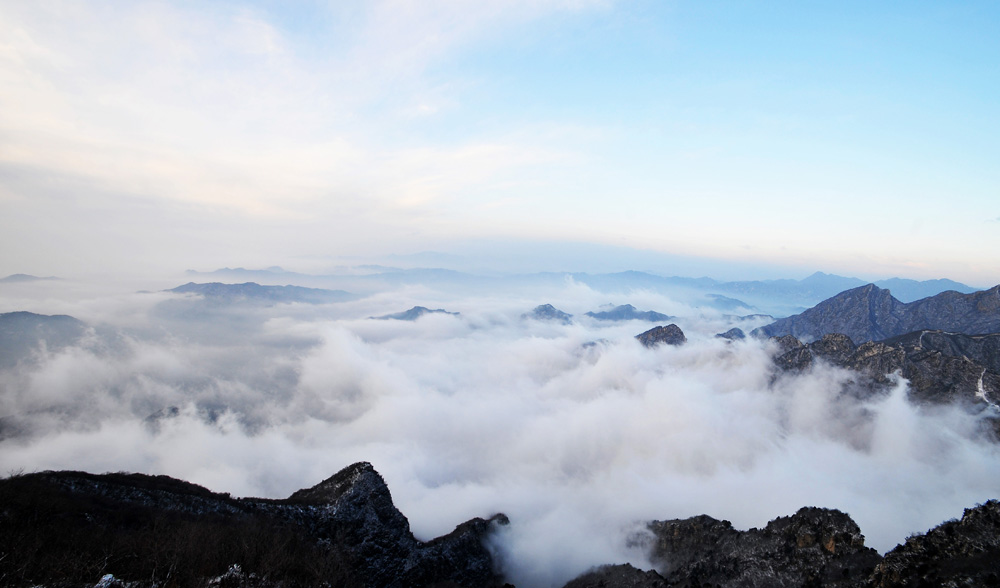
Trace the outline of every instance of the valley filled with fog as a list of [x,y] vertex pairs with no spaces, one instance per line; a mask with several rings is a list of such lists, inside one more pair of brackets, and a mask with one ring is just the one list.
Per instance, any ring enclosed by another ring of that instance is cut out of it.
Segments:
[[[1000,488],[1000,449],[979,428],[976,417],[954,406],[915,406],[906,400],[907,382],[901,378],[888,392],[864,398],[841,393],[852,373],[822,364],[798,375],[774,369],[775,342],[759,339],[726,340],[715,336],[736,326],[748,333],[803,303],[799,299],[712,297],[688,288],[646,288],[565,276],[473,283],[435,279],[395,281],[385,275],[377,281],[351,275],[325,285],[348,291],[332,302],[293,302],[172,292],[185,278],[160,283],[44,281],[0,285],[1,312],[25,311],[78,318],[81,329],[8,355],[0,372],[0,472],[70,469],[93,472],[132,471],[173,476],[238,496],[283,497],[318,482],[355,461],[370,461],[386,479],[395,502],[421,540],[442,535],[469,518],[504,512],[512,522],[495,537],[494,549],[515,585],[559,585],[596,564],[628,561],[649,568],[635,540],[645,521],[708,514],[746,530],[807,505],[848,511],[880,553],[990,497]],[[669,315],[688,337],[685,345],[645,348],[634,336],[664,322],[600,320],[585,314],[624,304]],[[573,316],[569,321],[531,318],[531,310],[545,303]],[[447,310],[410,320],[378,319],[416,306]]]

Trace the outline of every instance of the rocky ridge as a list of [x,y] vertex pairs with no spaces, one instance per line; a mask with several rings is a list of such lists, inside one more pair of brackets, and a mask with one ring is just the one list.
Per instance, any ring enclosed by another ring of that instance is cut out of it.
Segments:
[[782,319],[753,331],[752,335],[766,337],[791,335],[804,340],[814,340],[831,333],[843,333],[857,343],[882,340],[921,330],[937,330],[975,335],[1000,332],[1000,284],[987,290],[966,294],[949,291],[909,303],[903,303],[893,297],[889,291],[869,284],[836,295],[799,314]]
[[494,586],[502,584],[483,540],[507,519],[502,515],[468,521],[447,535],[425,543],[413,538],[407,519],[395,507],[383,478],[366,462],[354,464],[312,488],[301,490],[282,500],[235,498],[169,477],[134,474],[95,475],[78,472],[47,472],[13,477],[0,482],[0,554],[0,582],[9,586],[91,586],[109,574],[121,584],[137,588],[157,586],[202,586],[236,567],[242,579],[238,586]]
[[567,583],[564,588],[690,588],[707,586],[726,588],[778,587],[893,588],[908,586],[1000,586],[1000,502],[991,501],[966,511],[961,520],[946,522],[922,535],[915,535],[883,556],[864,545],[864,538],[855,522],[846,514],[836,510],[811,507],[802,508],[792,516],[775,518],[762,529],[735,530],[729,522],[704,515],[681,520],[653,521],[648,524],[648,534],[636,536],[632,541],[647,548],[656,570],[643,570],[624,564],[598,567]]
[[918,402],[980,404],[1000,405],[1000,374],[997,370],[999,359],[994,352],[1000,344],[1000,334],[970,336],[933,331],[919,331],[883,341],[869,341],[858,346],[846,335],[838,333],[824,335],[819,340],[804,344],[790,334],[775,339],[779,351],[774,360],[776,366],[783,372],[801,372],[809,369],[818,361],[854,371],[858,377],[851,383],[855,391],[866,395],[885,389],[895,383],[895,373],[908,380],[910,399]]

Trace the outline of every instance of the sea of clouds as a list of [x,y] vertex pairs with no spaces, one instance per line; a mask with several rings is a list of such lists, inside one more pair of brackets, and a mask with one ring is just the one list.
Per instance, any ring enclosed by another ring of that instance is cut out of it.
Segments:
[[[388,482],[395,502],[420,538],[429,540],[469,518],[503,512],[512,519],[493,544],[510,582],[520,586],[558,586],[594,565],[628,561],[649,569],[644,553],[627,543],[644,521],[707,514],[748,529],[806,506],[836,507],[852,515],[871,545],[881,552],[1000,493],[1000,450],[981,435],[975,418],[956,408],[918,408],[907,402],[905,379],[888,393],[864,399],[840,393],[850,373],[822,365],[806,374],[777,376],[770,361],[776,348],[765,340],[726,341],[713,336],[733,326],[758,326],[654,292],[638,291],[610,296],[569,280],[541,290],[468,294],[429,286],[410,286],[339,304],[212,305],[196,297],[160,292],[111,294],[50,284],[5,288],[0,310],[74,315],[93,328],[78,345],[37,353],[33,360],[0,372],[0,472],[64,469],[162,473],[236,495],[282,497],[321,481],[354,461],[370,461]],[[633,338],[653,323],[596,321],[582,315],[607,303],[627,304],[675,315],[690,340],[682,347],[644,348]],[[459,316],[434,314],[414,322],[368,319],[418,305],[460,312]],[[546,302],[576,316],[569,325],[522,318],[522,314]]]

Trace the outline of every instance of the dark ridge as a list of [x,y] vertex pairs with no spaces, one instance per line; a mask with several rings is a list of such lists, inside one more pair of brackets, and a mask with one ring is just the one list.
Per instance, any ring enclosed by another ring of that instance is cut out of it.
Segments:
[[79,472],[48,472],[10,477],[0,482],[0,584],[13,587],[44,586],[93,586],[100,580],[133,588],[227,586],[281,588],[336,586],[348,588],[367,586],[450,586],[489,587],[503,584],[483,540],[508,520],[503,515],[467,521],[447,535],[425,543],[413,538],[406,518],[395,508],[383,479],[369,463],[357,463],[309,489],[302,490],[283,500],[236,498],[168,477],[121,473],[98,475]]

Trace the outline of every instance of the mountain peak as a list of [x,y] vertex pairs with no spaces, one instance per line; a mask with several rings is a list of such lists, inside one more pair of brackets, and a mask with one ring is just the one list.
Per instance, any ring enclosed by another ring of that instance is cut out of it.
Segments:
[[361,490],[369,494],[389,494],[388,487],[381,476],[369,462],[358,462],[347,467],[313,487],[296,491],[289,497],[288,501],[316,504],[335,504],[348,494],[357,490]]

